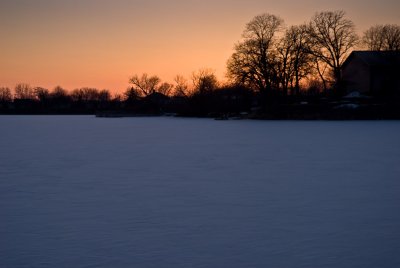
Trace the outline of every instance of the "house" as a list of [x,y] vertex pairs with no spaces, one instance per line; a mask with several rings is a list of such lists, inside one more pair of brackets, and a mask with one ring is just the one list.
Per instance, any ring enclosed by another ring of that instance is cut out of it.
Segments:
[[353,51],[345,61],[342,66],[342,80],[344,88],[347,92],[357,91],[364,94],[386,94],[395,92],[400,93],[400,51]]

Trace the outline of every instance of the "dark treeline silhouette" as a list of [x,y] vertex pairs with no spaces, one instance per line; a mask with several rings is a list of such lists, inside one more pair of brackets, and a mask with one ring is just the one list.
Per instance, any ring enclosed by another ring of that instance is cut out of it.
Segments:
[[[311,83],[307,90],[301,90],[298,94],[288,95],[280,91],[273,91],[268,93],[255,91],[242,85],[220,84],[213,73],[208,70],[201,70],[193,75],[191,83],[181,76],[176,76],[176,83],[170,86],[168,94],[161,93],[165,89],[160,80],[147,95],[134,86],[127,89],[123,95],[116,95],[112,97],[108,91],[91,88],[76,89],[70,92],[58,86],[51,91],[40,87],[32,88],[26,84],[20,84],[16,86],[14,96],[9,88],[0,88],[0,113],[5,114],[94,114],[105,117],[137,116],[144,115],[169,115],[203,117],[211,117],[219,119],[238,118],[273,119],[400,119],[400,94],[388,95],[365,96],[361,98],[357,95],[338,96],[334,91],[321,91],[321,84],[315,81]],[[148,77],[145,73],[140,79]]]
[[52,91],[42,87],[33,87],[28,84],[22,83],[16,85],[14,89],[14,93],[13,95],[11,89],[4,87],[0,87],[0,110],[2,113],[17,114],[22,114],[26,113],[33,114],[92,114],[99,110],[117,108],[119,107],[119,100],[115,98],[111,98],[111,93],[107,90],[100,90],[93,88],[84,88],[76,89],[70,92],[59,86],[55,87]]
[[[232,117],[240,117],[281,119],[292,118],[306,119],[385,118],[400,118],[400,90],[381,92],[363,92],[358,95],[348,91],[348,86],[342,78],[342,67],[352,51],[356,49],[375,51],[400,51],[400,26],[391,24],[374,26],[365,31],[361,38],[356,34],[353,22],[347,18],[344,11],[327,11],[316,13],[308,23],[284,27],[284,22],[280,17],[267,13],[256,16],[245,26],[241,40],[235,44],[233,53],[227,62],[227,74],[228,82],[220,83],[212,69],[199,69],[188,79],[177,74],[173,83],[163,82],[157,75],[135,74],[129,80],[130,86],[123,94],[112,96],[108,90],[100,90],[93,88],[82,88],[69,91],[59,86],[51,90],[26,84],[17,84],[13,90],[4,87],[0,89],[0,113],[7,114],[96,114],[100,116],[121,116],[173,114],[184,116],[209,116],[222,119]],[[397,73],[397,69],[389,73]]]
[[257,91],[266,93],[279,90],[286,94],[299,94],[301,84],[311,78],[320,80],[323,90],[338,86],[340,82],[340,68],[349,53],[357,43],[358,39],[352,22],[346,18],[343,11],[317,13],[308,24],[293,26],[284,29],[282,19],[274,15],[264,14],[257,16],[247,24],[243,34],[243,40],[236,44],[235,51],[228,62],[228,74],[230,78],[240,84],[244,84]]

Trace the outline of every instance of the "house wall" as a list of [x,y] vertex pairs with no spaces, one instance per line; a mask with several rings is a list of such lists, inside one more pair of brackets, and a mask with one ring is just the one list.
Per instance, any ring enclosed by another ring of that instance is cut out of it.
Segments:
[[355,56],[348,60],[350,60],[344,67],[342,71],[342,78],[345,88],[347,92],[357,91],[361,93],[367,93],[371,91],[370,82],[370,71],[369,66],[362,61],[362,60]]
[[371,85],[371,91],[374,92],[382,92],[387,93],[396,92],[400,92],[400,68],[395,66],[389,67],[388,67],[377,66],[372,68]]

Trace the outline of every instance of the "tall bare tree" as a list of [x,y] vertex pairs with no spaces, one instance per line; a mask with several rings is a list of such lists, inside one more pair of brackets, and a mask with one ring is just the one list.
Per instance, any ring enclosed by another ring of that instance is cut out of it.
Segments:
[[277,44],[276,48],[278,59],[277,61],[278,65],[278,74],[282,89],[286,92],[290,86],[295,94],[298,94],[300,90],[300,81],[310,73],[310,62],[311,58],[308,51],[310,50],[309,45],[306,25],[299,26],[292,26],[286,30],[285,34]]
[[[325,12],[320,12],[316,13],[309,24],[308,31],[310,41],[313,47],[310,51],[316,58],[317,61],[323,63],[318,66],[323,66],[326,64],[330,69],[333,76],[334,82],[339,83],[342,75],[340,70],[343,63],[351,51],[358,41],[358,37],[355,31],[355,27],[352,21],[346,18],[344,11],[327,11]],[[320,73],[323,71],[319,70],[317,71]]]
[[371,27],[366,31],[364,32],[362,40],[363,45],[369,50],[376,51],[387,50],[391,50],[400,51],[400,26],[395,24],[387,24],[385,25],[376,25]]
[[14,90],[15,95],[15,99],[34,99],[35,97],[33,89],[29,84],[21,83],[16,85]]
[[266,13],[255,17],[246,25],[246,26],[242,36],[244,39],[235,45],[234,52],[228,61],[227,65],[228,73],[228,77],[236,83],[243,84],[258,90],[261,92],[271,90],[275,74],[274,65],[274,56],[272,55],[277,33],[282,29],[283,20],[277,16]]
[[362,45],[368,49],[369,50],[374,51],[378,51],[383,50],[384,44],[384,34],[383,25],[377,25],[371,27],[367,30],[364,32],[362,40]]
[[139,92],[144,96],[147,96],[155,92],[157,92],[158,86],[160,84],[161,80],[158,76],[150,76],[146,73],[145,73],[140,77],[137,75],[132,76],[129,81],[130,84],[132,84],[132,87]]

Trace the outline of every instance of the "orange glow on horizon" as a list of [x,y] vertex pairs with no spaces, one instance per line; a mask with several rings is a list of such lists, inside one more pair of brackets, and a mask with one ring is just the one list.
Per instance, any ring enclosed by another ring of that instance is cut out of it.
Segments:
[[256,15],[265,12],[281,16],[287,25],[301,24],[309,20],[316,11],[342,9],[346,11],[348,18],[352,19],[360,33],[376,23],[393,23],[400,24],[400,19],[397,12],[400,8],[400,2],[390,0],[384,7],[380,1],[366,1],[356,0],[352,2],[339,0],[334,3],[317,0],[296,1],[290,0],[274,1],[264,0],[242,1],[222,0],[217,2],[209,0],[198,1],[158,0],[144,1],[108,0],[62,1],[46,0],[40,1],[22,0],[18,1],[4,0],[0,4],[0,33],[3,38],[0,44],[1,57],[0,68],[0,85],[12,88],[18,83],[28,83],[32,86],[40,86],[51,89],[58,85],[70,90],[83,87],[94,87],[100,89],[108,89],[114,93],[122,93],[129,85],[128,80],[131,75],[146,73],[159,76],[163,81],[172,83],[174,76],[180,74],[190,79],[191,73],[202,68],[214,69],[219,80],[225,80],[226,63],[247,22]]

